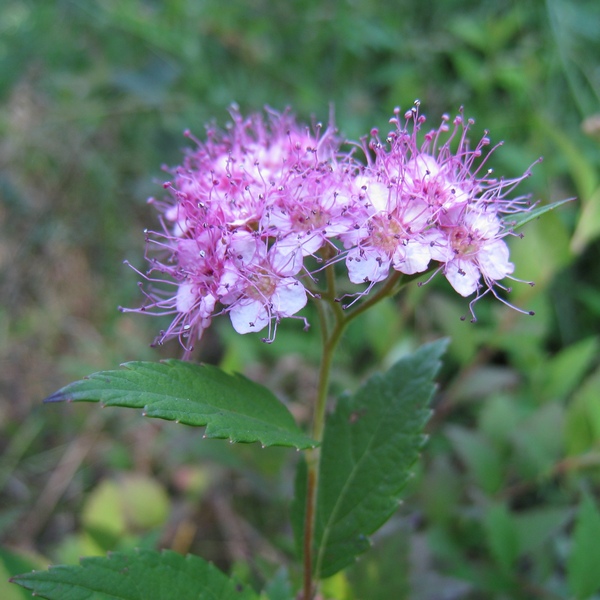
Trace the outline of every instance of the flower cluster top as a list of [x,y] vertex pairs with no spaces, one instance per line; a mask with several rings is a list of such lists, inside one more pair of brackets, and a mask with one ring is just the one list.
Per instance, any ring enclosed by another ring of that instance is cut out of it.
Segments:
[[486,163],[491,151],[486,135],[472,149],[466,136],[472,121],[444,116],[439,127],[423,133],[424,118],[416,105],[401,117],[398,109],[390,122],[394,128],[382,141],[376,129],[359,142],[342,142],[332,127],[303,127],[289,112],[258,114],[245,117],[232,108],[232,123],[224,130],[208,127],[205,142],[186,134],[197,146],[186,153],[183,164],[171,171],[172,179],[163,185],[170,193],[167,199],[151,200],[161,213],[161,231],[147,232],[149,271],[143,275],[149,282],[169,281],[175,288],[146,290],[147,305],[136,310],[175,315],[170,327],[157,338],[157,343],[178,336],[188,352],[217,314],[228,313],[234,328],[239,334],[267,330],[266,342],[272,340],[279,320],[296,315],[317,292],[313,287],[317,273],[333,263],[345,263],[349,283],[358,285],[355,297],[360,298],[395,271],[407,275],[441,272],[461,296],[497,294],[498,281],[510,276],[514,269],[504,237],[512,232],[504,224],[504,215],[525,210],[529,205],[527,196],[509,197],[516,185],[530,173],[508,180],[494,178]]

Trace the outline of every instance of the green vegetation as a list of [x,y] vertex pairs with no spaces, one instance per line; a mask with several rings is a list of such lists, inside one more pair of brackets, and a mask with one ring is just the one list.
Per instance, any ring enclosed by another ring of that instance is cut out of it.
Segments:
[[[3,0],[0,7],[0,597],[29,598],[29,592],[5,583],[8,576],[51,563],[76,564],[80,556],[158,547],[201,555],[258,589],[268,580],[269,598],[290,598],[288,575],[275,571],[294,551],[291,532],[285,529],[292,497],[295,451],[202,439],[201,430],[143,418],[133,412],[80,404],[42,405],[40,400],[74,379],[127,362],[181,356],[177,342],[152,350],[148,344],[168,321],[117,312],[117,307],[141,304],[136,274],[121,263],[125,259],[143,270],[144,228],[159,227],[146,198],[163,194],[161,164],[179,164],[187,128],[200,138],[208,121],[227,122],[227,107],[234,101],[245,111],[291,106],[302,119],[328,121],[331,105],[342,134],[357,138],[376,126],[383,132],[395,106],[409,108],[417,97],[432,126],[461,107],[474,119],[473,140],[489,128],[492,143],[507,142],[491,156],[496,173],[515,178],[540,156],[545,157],[521,188],[545,205],[570,196],[578,199],[527,224],[510,243],[517,276],[537,285],[514,283],[510,301],[537,314],[530,318],[488,299],[477,304],[477,324],[459,320],[469,307],[441,278],[382,303],[349,326],[331,382],[335,393],[357,388],[372,373],[428,340],[450,336],[425,446],[402,505],[358,563],[326,582],[327,597],[341,600],[415,598],[512,599],[600,598],[598,556],[600,473],[600,148],[599,4],[595,0],[531,2],[453,0],[428,6],[415,0],[292,0],[288,2],[192,0]],[[273,345],[262,344],[257,336],[239,336],[225,319],[208,332],[193,358],[244,374],[276,391],[300,423],[308,422],[307,398],[314,396],[319,343],[317,329],[305,333],[297,323],[282,324]],[[241,564],[253,556],[251,571]]]

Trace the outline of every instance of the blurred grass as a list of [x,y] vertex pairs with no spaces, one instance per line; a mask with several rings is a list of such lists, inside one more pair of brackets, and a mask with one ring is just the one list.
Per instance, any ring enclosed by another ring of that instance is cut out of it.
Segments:
[[[144,421],[137,415],[98,412],[91,406],[40,406],[41,399],[72,379],[132,359],[153,359],[180,354],[176,343],[157,351],[148,348],[160,321],[117,313],[116,306],[139,304],[135,273],[121,265],[123,258],[142,266],[144,228],[156,223],[145,198],[161,192],[161,164],[178,164],[187,127],[200,136],[207,121],[226,122],[228,105],[235,100],[244,111],[291,105],[300,118],[326,120],[332,102],[341,132],[352,138],[384,125],[396,104],[406,108],[418,97],[431,123],[461,107],[477,120],[473,136],[490,128],[492,141],[507,140],[492,160],[497,173],[515,177],[541,155],[545,158],[522,188],[544,203],[576,195],[578,201],[525,227],[525,238],[511,244],[518,277],[536,280],[536,287],[514,285],[513,300],[538,314],[531,320],[499,305],[481,302],[477,326],[459,321],[468,308],[441,280],[384,304],[350,330],[332,383],[337,392],[351,387],[368,372],[432,336],[453,336],[429,445],[406,507],[389,528],[408,538],[397,552],[404,569],[395,589],[412,589],[414,598],[435,598],[425,581],[438,581],[459,598],[569,597],[564,569],[570,529],[583,489],[593,496],[598,492],[600,278],[599,133],[583,134],[581,123],[600,111],[598,4],[591,0],[534,2],[453,0],[428,6],[415,0],[388,1],[148,0],[4,0],[0,9],[0,541],[8,547],[32,550],[54,561],[67,560],[92,548],[104,552],[106,539],[80,519],[107,481],[130,481],[133,474],[150,478],[169,495],[171,518],[152,529],[122,521],[124,543],[154,544],[196,551],[227,567],[254,548],[281,562],[291,549],[282,527],[292,479],[289,454],[201,442],[197,432]],[[273,386],[302,420],[313,389],[313,368],[318,359],[314,335],[282,326],[275,346],[262,346],[257,338],[235,336],[225,321],[207,335],[197,358],[221,362]],[[551,530],[547,536],[507,543],[502,534],[532,514]],[[368,580],[373,591],[389,573],[366,559],[353,576],[356,585]],[[269,571],[259,564],[253,577]]]

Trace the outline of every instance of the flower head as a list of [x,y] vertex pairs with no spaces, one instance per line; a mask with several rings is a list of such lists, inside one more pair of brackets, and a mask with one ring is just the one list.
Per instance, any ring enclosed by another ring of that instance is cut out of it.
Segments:
[[[160,212],[161,228],[147,234],[148,272],[143,275],[151,284],[143,311],[174,315],[171,325],[157,337],[157,343],[178,336],[187,353],[216,315],[228,313],[237,333],[268,331],[265,341],[273,341],[279,320],[296,316],[311,296],[318,297],[317,272],[344,260],[351,283],[365,286],[354,295],[357,301],[390,276],[390,271],[407,276],[441,271],[460,296],[477,295],[472,303],[489,292],[505,302],[496,290],[514,270],[504,238],[513,232],[505,224],[505,215],[528,209],[528,196],[511,197],[513,190],[530,172],[514,179],[496,179],[487,165],[492,149],[486,133],[472,149],[467,138],[472,122],[460,114],[452,120],[445,115],[437,128],[423,133],[425,119],[416,106],[401,116],[398,108],[390,121],[393,127],[382,142],[377,130],[344,153],[333,128],[300,126],[289,112],[242,116],[236,108],[231,110],[232,122],[224,131],[208,126],[205,142],[185,133],[197,146],[187,151],[182,165],[170,170],[171,180],[163,185],[170,195],[161,201],[150,199]],[[175,287],[171,291],[153,285],[158,282]],[[364,151],[364,161],[358,161],[356,146]]]
[[515,187],[531,173],[529,169],[521,176],[514,179],[497,179],[486,165],[490,156],[501,144],[491,148],[486,132],[473,149],[469,144],[468,133],[474,121],[465,119],[461,113],[452,120],[444,115],[439,127],[422,134],[426,118],[419,114],[418,103],[401,118],[399,108],[390,122],[395,126],[382,143],[376,130],[371,131],[371,141],[364,148],[367,164],[360,177],[362,193],[362,218],[355,231],[346,237],[348,271],[352,282],[377,282],[386,278],[391,267],[407,276],[429,270],[442,271],[455,290],[465,297],[477,292],[477,299],[491,290],[494,294],[499,281],[511,275],[514,269],[504,238],[512,232],[504,223],[504,216],[531,208],[528,196],[509,197]]
[[162,274],[176,289],[174,294],[153,288],[147,294],[148,304],[142,309],[175,316],[171,326],[157,338],[157,343],[178,336],[187,354],[216,314],[229,313],[234,328],[240,333],[260,331],[269,325],[269,341],[280,319],[294,315],[306,304],[306,290],[301,281],[304,257],[315,253],[335,232],[344,205],[336,188],[343,188],[343,168],[335,169],[338,141],[331,127],[322,132],[321,125],[312,129],[299,125],[291,114],[269,111],[266,118],[259,114],[244,118],[235,107],[231,112],[232,122],[226,130],[208,127],[205,141],[199,141],[186,131],[197,147],[187,152],[182,165],[170,171],[172,179],[163,186],[171,195],[162,201],[150,200],[161,212],[162,229],[148,234],[148,257],[151,267],[145,278],[156,284],[154,273]]

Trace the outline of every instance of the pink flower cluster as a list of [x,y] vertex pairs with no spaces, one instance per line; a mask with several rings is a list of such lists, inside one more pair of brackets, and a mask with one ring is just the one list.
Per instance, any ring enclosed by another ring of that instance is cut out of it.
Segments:
[[300,126],[291,114],[270,112],[243,117],[235,108],[231,112],[233,122],[223,131],[209,126],[202,142],[185,133],[197,146],[186,153],[183,164],[171,171],[172,179],[163,185],[171,194],[164,200],[151,199],[161,213],[161,231],[147,232],[147,257],[151,268],[142,277],[151,282],[172,283],[174,291],[159,287],[146,291],[147,306],[133,310],[175,315],[170,327],[157,338],[157,343],[178,336],[188,352],[217,314],[228,313],[235,331],[244,333],[268,330],[265,341],[272,341],[280,319],[295,316],[305,305],[309,296],[319,297],[314,285],[317,272],[336,262],[345,262],[350,283],[361,285],[355,296],[360,299],[394,270],[407,275],[442,272],[459,295],[480,297],[490,291],[497,296],[498,281],[510,276],[514,269],[504,237],[510,233],[503,216],[528,209],[528,197],[508,198],[517,184],[530,173],[508,180],[494,178],[487,166],[489,140],[485,135],[473,149],[466,138],[471,123],[460,114],[451,121],[446,115],[438,128],[423,134],[424,119],[416,106],[401,117],[398,109],[390,122],[394,129],[381,141],[376,130],[359,142],[341,142],[333,128]]

